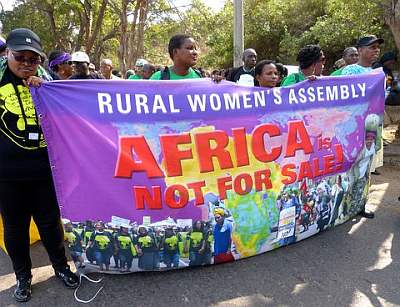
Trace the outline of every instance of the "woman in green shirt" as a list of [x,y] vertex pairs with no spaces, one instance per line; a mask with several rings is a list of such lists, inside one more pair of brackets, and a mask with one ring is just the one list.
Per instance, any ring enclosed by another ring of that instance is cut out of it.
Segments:
[[197,63],[198,56],[197,45],[194,39],[187,35],[179,34],[172,37],[169,42],[168,49],[170,57],[173,62],[173,66],[165,67],[164,70],[156,72],[151,76],[150,80],[176,80],[183,79],[202,78],[200,72],[193,68]]
[[325,57],[323,52],[321,48],[317,45],[307,45],[299,51],[297,58],[298,63],[299,61],[299,72],[288,75],[283,81],[281,86],[287,86],[295,84],[308,79],[312,81],[322,74],[325,62]]

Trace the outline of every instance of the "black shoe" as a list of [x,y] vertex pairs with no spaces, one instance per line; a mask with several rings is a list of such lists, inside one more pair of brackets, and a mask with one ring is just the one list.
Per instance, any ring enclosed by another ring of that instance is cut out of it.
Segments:
[[362,211],[358,214],[362,217],[364,217],[370,219],[374,218],[374,216],[375,216],[373,212],[366,212],[365,210],[363,211]]
[[381,173],[377,171],[374,171],[370,173],[373,175],[380,175]]
[[58,278],[62,280],[64,284],[67,288],[77,288],[79,285],[79,277],[71,271],[69,267],[68,266],[60,269],[55,269],[55,274]]
[[21,279],[17,279],[17,283],[16,288],[13,295],[16,301],[19,302],[26,302],[30,300],[31,296],[31,278],[23,278]]

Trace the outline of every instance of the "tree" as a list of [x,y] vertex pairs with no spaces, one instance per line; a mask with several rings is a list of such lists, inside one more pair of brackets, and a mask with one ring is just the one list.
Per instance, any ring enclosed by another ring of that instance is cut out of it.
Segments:
[[382,14],[385,22],[389,27],[393,35],[394,40],[398,50],[399,48],[400,50],[400,2],[397,0],[381,0],[379,1],[375,0],[374,3],[382,10]]

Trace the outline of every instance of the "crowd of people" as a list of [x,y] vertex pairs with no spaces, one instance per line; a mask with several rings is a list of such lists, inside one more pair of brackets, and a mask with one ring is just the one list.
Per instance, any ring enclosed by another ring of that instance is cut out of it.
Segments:
[[[179,226],[175,224],[168,224],[155,226],[151,225],[139,225],[135,222],[128,224],[117,225],[100,221],[93,222],[89,220],[84,223],[73,223],[68,220],[64,220],[65,235],[71,255],[78,268],[84,268],[86,264],[95,265],[102,271],[118,270],[122,272],[128,272],[140,270],[158,270],[164,268],[177,268],[181,266],[194,266],[207,265],[213,263],[221,263],[234,260],[231,251],[232,222],[226,209],[222,207],[215,207],[213,211],[214,221],[206,221],[195,220],[191,226]],[[133,264],[133,259],[137,259],[137,263]],[[224,231],[220,230],[224,227]]]
[[[209,73],[202,69],[197,69],[198,51],[196,41],[189,35],[180,34],[172,37],[168,45],[168,52],[173,64],[165,67],[154,65],[143,59],[138,59],[134,68],[121,77],[110,59],[101,59],[99,72],[84,51],[76,51],[71,54],[66,51],[53,50],[46,57],[39,37],[29,29],[19,28],[11,31],[6,40],[0,39],[0,209],[3,220],[5,245],[12,262],[17,281],[14,297],[19,302],[29,301],[31,295],[32,267],[29,251],[29,229],[31,218],[35,221],[57,277],[69,288],[77,288],[80,279],[69,269],[63,243],[64,237],[51,171],[46,144],[28,86],[39,86],[44,80],[113,79],[173,80],[210,77],[218,82],[223,79],[245,85],[265,87],[287,86],[307,79],[314,80],[324,72],[325,56],[323,50],[317,45],[307,45],[298,52],[299,71],[288,75],[285,65],[266,59],[257,62],[257,53],[253,48],[246,49],[243,54],[243,66],[237,68],[217,69]],[[107,271],[109,255],[118,254],[118,262],[122,269],[129,270],[134,251],[129,252],[128,246],[135,246],[135,252],[139,258],[139,266],[145,269],[159,265],[162,258],[166,266],[176,266],[178,262],[174,250],[184,238],[172,229],[164,229],[164,239],[156,241],[156,235],[150,235],[149,230],[143,227],[133,234],[123,228],[115,234],[102,234],[102,224],[97,222],[96,229],[82,248],[94,250],[92,260]],[[345,48],[342,60],[337,61],[335,75],[346,75],[370,72],[376,66],[383,66],[388,78],[387,92],[392,105],[397,103],[397,78],[393,69],[393,61],[397,60],[395,54],[385,54],[380,58],[380,47],[384,40],[371,35],[360,37],[355,47]],[[214,212],[216,222],[212,234],[214,245],[213,263],[233,260],[230,250],[232,226],[224,218],[223,212]],[[190,242],[188,249],[190,262],[194,265],[210,262],[209,245],[210,229],[201,222],[194,225],[186,241]],[[374,213],[366,212],[364,203],[360,210],[363,216],[372,218]],[[83,266],[78,244],[74,258]],[[78,233],[75,238],[70,237],[71,242],[79,242],[83,240]],[[112,252],[103,254],[102,249],[109,246]],[[153,251],[160,248],[164,251],[162,255]],[[71,232],[71,225],[67,225],[66,232]],[[204,243],[195,245],[199,241]]]

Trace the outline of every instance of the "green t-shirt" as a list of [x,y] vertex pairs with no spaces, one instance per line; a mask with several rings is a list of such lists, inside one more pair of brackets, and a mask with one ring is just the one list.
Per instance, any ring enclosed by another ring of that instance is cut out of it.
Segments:
[[283,87],[292,85],[300,82],[306,80],[306,78],[303,73],[299,72],[297,73],[293,73],[287,76],[283,81],[281,85]]
[[127,79],[132,80],[138,80],[142,79],[142,77],[136,74],[134,75],[129,76],[129,78]]
[[[200,78],[200,76],[191,68],[189,68],[189,70],[188,74],[184,75],[179,75],[175,74],[171,68],[172,67],[169,67],[170,79],[171,80],[191,79],[196,78]],[[153,80],[161,80],[161,71],[157,71],[152,75],[150,79]]]
[[342,70],[343,72],[344,67],[341,68],[337,70],[336,70],[329,75],[331,76],[341,76],[342,74]]

